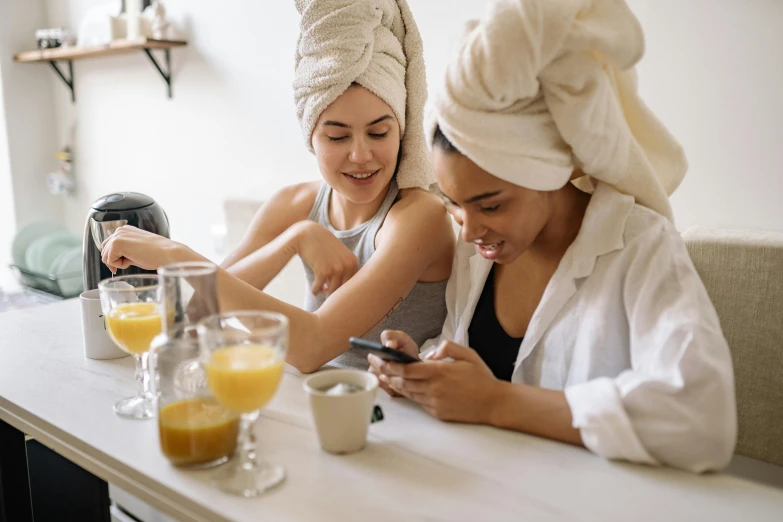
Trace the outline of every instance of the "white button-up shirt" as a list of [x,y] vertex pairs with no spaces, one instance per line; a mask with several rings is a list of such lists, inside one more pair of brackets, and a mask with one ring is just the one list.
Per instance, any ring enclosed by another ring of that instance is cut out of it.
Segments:
[[[599,184],[590,202],[579,233],[555,271],[530,322],[515,364],[512,381],[565,392],[575,428],[579,429],[586,448],[606,458],[653,464],[663,464],[699,472],[724,467],[730,459],[736,442],[736,412],[732,364],[729,351],[715,311],[678,232],[669,221],[605,184]],[[441,337],[426,342],[421,351],[432,350],[444,338],[469,347],[468,328],[493,262],[478,255],[473,244],[460,241],[446,293],[448,313]]]

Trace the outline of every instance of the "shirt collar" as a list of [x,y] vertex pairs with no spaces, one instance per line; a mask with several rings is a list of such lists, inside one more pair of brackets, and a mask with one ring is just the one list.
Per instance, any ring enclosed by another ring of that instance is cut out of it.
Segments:
[[634,197],[619,193],[613,186],[603,183],[598,183],[589,203],[579,232],[567,254],[570,265],[570,275],[575,279],[587,277],[593,272],[598,257],[620,249],[624,248],[624,235],[626,222],[635,203]]

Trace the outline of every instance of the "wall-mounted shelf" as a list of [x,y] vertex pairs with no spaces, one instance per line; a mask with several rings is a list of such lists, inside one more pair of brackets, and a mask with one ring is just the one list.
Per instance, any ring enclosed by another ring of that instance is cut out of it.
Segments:
[[[81,47],[70,47],[38,50],[25,52],[15,55],[14,60],[21,63],[27,63],[48,62],[71,91],[72,101],[75,101],[73,66],[73,60],[142,51],[146,54],[167,85],[168,97],[172,98],[172,91],[171,87],[172,75],[170,63],[170,50],[174,47],[186,46],[188,42],[173,40],[160,40],[145,38],[134,40],[119,40],[103,46]],[[153,50],[163,50],[166,64],[165,72],[152,53]],[[69,78],[59,67],[56,62],[68,62]]]

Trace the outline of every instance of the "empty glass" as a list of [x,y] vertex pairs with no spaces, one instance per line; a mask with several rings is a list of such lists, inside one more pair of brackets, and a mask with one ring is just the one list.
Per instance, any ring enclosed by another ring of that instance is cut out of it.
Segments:
[[161,289],[161,303],[166,312],[163,318],[163,333],[173,329],[179,330],[186,325],[196,325],[200,319],[219,313],[218,300],[216,286],[216,265],[208,262],[185,262],[166,265],[157,270]]

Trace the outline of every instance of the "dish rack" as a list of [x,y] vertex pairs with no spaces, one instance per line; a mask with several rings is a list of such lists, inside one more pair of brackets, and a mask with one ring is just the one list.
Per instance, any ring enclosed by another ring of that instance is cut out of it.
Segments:
[[9,265],[12,272],[19,283],[25,286],[46,292],[62,298],[69,298],[78,296],[82,291],[83,284],[81,271],[56,276],[52,274],[46,274],[32,271],[14,264]]

